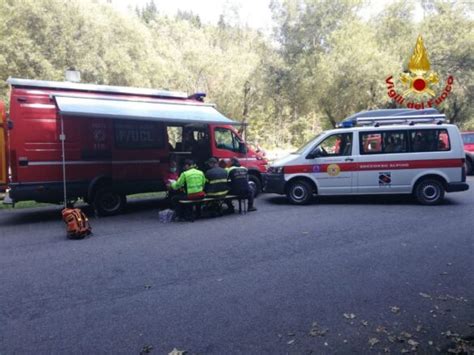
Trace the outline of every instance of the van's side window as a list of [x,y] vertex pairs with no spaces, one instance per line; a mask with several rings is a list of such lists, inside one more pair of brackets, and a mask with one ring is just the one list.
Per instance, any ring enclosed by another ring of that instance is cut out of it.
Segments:
[[215,143],[217,148],[219,149],[223,149],[232,151],[237,152],[239,151],[239,142],[237,138],[233,132],[231,130],[223,128],[216,128],[215,131]]
[[377,154],[382,153],[382,133],[365,132],[361,132],[359,136],[360,144],[360,150],[361,154]]
[[422,129],[418,130],[410,130],[410,138],[412,150],[414,152],[420,152],[443,151],[448,151],[451,149],[450,146],[449,136],[446,129]]
[[407,136],[406,132],[402,131],[388,131],[383,133],[383,153],[405,153],[408,151]]
[[317,146],[310,155],[311,157],[342,156],[348,156],[352,155],[352,133],[343,133],[339,134],[335,134],[328,137]]
[[404,153],[408,151],[407,136],[406,131],[384,131],[380,132],[360,132],[360,148],[361,154],[381,154],[400,153]]

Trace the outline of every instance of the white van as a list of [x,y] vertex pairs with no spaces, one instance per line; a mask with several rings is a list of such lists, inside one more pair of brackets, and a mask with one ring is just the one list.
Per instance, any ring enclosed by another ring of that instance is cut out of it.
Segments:
[[470,186],[466,183],[465,156],[462,139],[458,128],[454,125],[445,123],[447,118],[434,109],[419,110],[399,109],[360,112],[342,121],[339,128],[323,132],[297,151],[273,163],[265,177],[265,192],[285,194],[290,202],[296,204],[307,204],[314,195],[413,194],[420,203],[427,205],[439,204],[443,200],[445,192],[466,191]]

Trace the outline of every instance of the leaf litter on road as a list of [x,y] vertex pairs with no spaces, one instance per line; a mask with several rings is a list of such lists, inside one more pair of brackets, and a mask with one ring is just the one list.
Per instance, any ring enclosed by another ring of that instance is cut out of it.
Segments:
[[400,312],[400,308],[396,306],[390,306],[390,308],[391,312],[395,314],[399,314]]
[[314,337],[318,337],[316,336],[322,337],[326,335],[326,333],[330,330],[327,328],[323,328],[319,326],[317,322],[314,322],[310,331],[309,334],[310,335]]
[[388,333],[386,328],[384,326],[380,326],[380,325],[376,327],[375,331],[378,333]]
[[151,345],[144,345],[141,351],[140,350],[140,355],[148,354],[153,350],[153,346]]
[[418,342],[412,339],[409,339],[407,343],[411,346],[412,346],[412,349],[410,350],[414,351],[416,350],[419,344]]
[[370,346],[371,347],[372,347],[381,341],[377,338],[373,337],[374,338],[370,338],[368,341],[368,342]]
[[474,354],[474,335],[462,336],[456,333],[454,333],[448,330],[446,333],[446,336],[449,332],[449,337],[451,341],[447,348],[446,352],[454,354]]
[[407,339],[412,338],[412,334],[409,333],[405,331],[403,331],[400,333],[400,337],[405,338]]

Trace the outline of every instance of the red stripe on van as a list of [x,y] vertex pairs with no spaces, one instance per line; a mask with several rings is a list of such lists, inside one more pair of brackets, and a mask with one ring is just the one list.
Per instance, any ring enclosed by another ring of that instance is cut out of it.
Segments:
[[322,164],[301,165],[289,166],[285,166],[284,169],[285,174],[306,173],[318,172],[325,173],[330,165],[337,165],[340,169],[340,171],[360,171],[383,170],[417,169],[446,168],[462,167],[464,163],[462,159],[441,159],[437,160],[424,160],[402,161],[392,161],[366,162],[356,163],[352,162],[344,163]]

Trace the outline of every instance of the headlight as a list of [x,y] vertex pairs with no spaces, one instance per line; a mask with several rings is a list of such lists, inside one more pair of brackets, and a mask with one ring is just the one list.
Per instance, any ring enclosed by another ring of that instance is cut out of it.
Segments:
[[268,170],[269,173],[276,174],[283,174],[284,172],[284,167],[280,166],[282,167],[270,167]]

